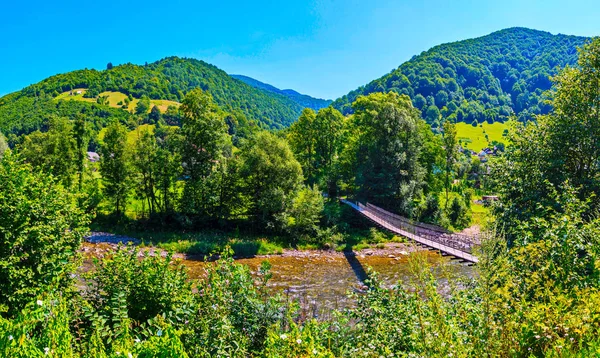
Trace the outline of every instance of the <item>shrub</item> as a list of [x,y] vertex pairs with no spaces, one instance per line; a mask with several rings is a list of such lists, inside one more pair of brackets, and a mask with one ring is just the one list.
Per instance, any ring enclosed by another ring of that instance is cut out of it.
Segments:
[[18,164],[16,156],[8,154],[0,163],[0,306],[7,308],[9,316],[17,312],[43,292],[53,289],[68,291],[72,286],[71,273],[75,270],[74,257],[87,230],[88,218],[77,205],[77,198],[54,181],[52,177],[46,174],[32,172],[30,166]]
[[450,207],[449,206],[447,216],[454,228],[460,230],[466,228],[470,223],[471,219],[470,210],[465,204],[463,200],[459,197],[455,196],[452,200]]
[[[172,322],[181,321],[189,308],[191,300],[191,287],[184,265],[172,263],[172,255],[162,258],[158,252],[151,256],[148,251],[141,252],[131,247],[117,249],[110,257],[97,262],[96,269],[87,274],[87,286],[90,287],[85,296],[94,311],[100,312],[110,317],[113,308],[111,302],[118,295],[123,295],[127,310],[126,315],[137,322],[146,322],[160,314],[165,314]],[[138,253],[142,256],[141,261],[138,257]]]
[[279,319],[278,300],[267,290],[267,283],[271,276],[269,272],[271,266],[266,262],[262,264],[258,272],[259,278],[256,284],[247,266],[234,263],[226,252],[224,258],[215,263],[207,265],[207,277],[198,283],[194,315],[189,318],[190,321],[182,337],[190,355],[206,357],[219,356],[247,356],[254,352],[259,352],[263,347],[269,327]]
[[421,211],[420,216],[421,221],[434,224],[439,223],[441,214],[439,198],[435,193],[431,193],[427,195],[427,196]]
[[309,243],[316,243],[318,238],[319,223],[323,214],[324,206],[324,200],[322,195],[316,186],[312,188],[306,187],[298,191],[290,206],[283,215],[281,219],[285,221],[284,227],[287,232],[293,237],[296,242],[301,241]]

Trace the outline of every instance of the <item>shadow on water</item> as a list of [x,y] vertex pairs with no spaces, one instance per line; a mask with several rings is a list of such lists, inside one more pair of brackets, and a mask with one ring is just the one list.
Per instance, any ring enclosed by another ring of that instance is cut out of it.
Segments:
[[365,281],[369,278],[368,274],[361,263],[356,257],[356,253],[353,251],[344,251],[344,255],[348,263],[356,276],[361,283],[366,284]]

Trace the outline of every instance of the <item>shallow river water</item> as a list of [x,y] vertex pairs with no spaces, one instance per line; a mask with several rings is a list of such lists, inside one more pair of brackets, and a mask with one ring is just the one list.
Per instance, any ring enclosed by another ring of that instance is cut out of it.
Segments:
[[[383,249],[367,249],[362,251],[341,253],[325,251],[287,251],[282,255],[275,255],[251,258],[237,259],[237,263],[247,265],[253,273],[257,272],[261,263],[266,260],[270,262],[272,278],[269,284],[274,293],[279,293],[288,298],[297,300],[304,309],[316,312],[325,312],[332,309],[346,307],[353,303],[348,298],[348,292],[361,292],[366,288],[364,281],[370,268],[377,273],[379,278],[385,286],[390,287],[399,283],[408,284],[412,277],[408,254],[417,248],[401,245],[387,247]],[[458,263],[431,251],[420,251],[431,265],[433,272],[442,288],[445,287],[447,274],[459,277],[469,277],[473,275],[473,267]],[[115,249],[115,245],[101,242],[93,243],[85,242],[82,250],[89,258],[102,256]],[[200,278],[204,275],[207,262],[179,255],[183,264],[189,269],[190,278]],[[84,270],[91,268],[91,260],[86,260]]]

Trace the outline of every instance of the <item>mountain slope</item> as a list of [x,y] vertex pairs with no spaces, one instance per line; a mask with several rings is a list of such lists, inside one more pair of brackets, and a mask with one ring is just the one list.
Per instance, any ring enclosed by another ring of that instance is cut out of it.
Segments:
[[[39,127],[41,118],[54,111],[53,107],[61,107],[60,102],[75,102],[54,100],[63,93],[75,89],[85,89],[85,97],[94,98],[103,92],[119,92],[137,99],[146,96],[154,100],[167,100],[180,102],[189,90],[199,87],[211,93],[218,105],[228,111],[240,111],[248,117],[269,128],[281,128],[287,126],[297,119],[303,107],[284,95],[257,89],[231,77],[226,73],[214,66],[198,60],[170,57],[142,66],[128,64],[117,66],[101,71],[84,69],[50,77],[38,83],[27,87],[20,91],[0,98],[0,128],[7,133],[13,132],[16,128],[25,131]],[[87,106],[100,107],[89,103],[85,105],[79,104],[65,104],[69,106]],[[44,113],[39,113],[38,109],[43,109]],[[26,125],[20,122],[24,120]]]
[[556,74],[558,68],[575,64],[577,59],[577,48],[584,44],[589,38],[561,35],[555,35],[545,32],[521,28],[509,28],[479,38],[439,45],[414,57],[390,73],[365,85],[335,101],[332,105],[347,114],[352,112],[351,104],[358,96],[376,92],[396,91],[411,96],[414,106],[422,110],[422,116],[431,124],[445,118],[464,122],[505,120],[511,115],[516,114],[520,120],[528,120],[532,114],[547,113],[550,108],[543,101],[543,92],[551,88],[550,76]]
[[317,111],[322,108],[328,107],[333,102],[330,100],[321,99],[298,93],[299,92],[289,89],[281,90],[269,84],[267,84],[250,77],[242,75],[232,75],[230,76],[244,82],[249,85],[256,88],[275,93],[286,96],[298,104],[303,108],[311,108]]

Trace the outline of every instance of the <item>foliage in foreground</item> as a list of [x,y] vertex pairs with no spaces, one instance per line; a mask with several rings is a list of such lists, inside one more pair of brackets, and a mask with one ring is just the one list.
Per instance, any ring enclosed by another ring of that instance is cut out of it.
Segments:
[[46,286],[53,285],[60,289],[68,290],[72,284],[71,274],[75,267],[72,260],[82,241],[88,220],[77,205],[76,197],[68,192],[50,176],[31,172],[29,167],[20,165],[16,157],[9,154],[0,161],[0,308],[14,314],[21,306],[37,297]]
[[245,357],[249,356],[282,357],[398,356],[457,357],[538,356],[560,357],[594,352],[598,347],[597,337],[600,332],[600,299],[597,239],[600,235],[600,219],[583,223],[579,215],[586,207],[572,193],[560,199],[568,210],[552,214],[550,220],[536,220],[528,223],[529,243],[508,249],[504,241],[492,238],[485,240],[475,278],[458,280],[449,272],[441,275],[449,280],[445,285],[438,281],[423,255],[418,253],[410,257],[411,279],[391,288],[384,287],[374,272],[370,272],[369,291],[353,294],[353,307],[331,313],[331,318],[316,320],[299,311],[294,303],[282,301],[268,288],[269,266],[265,263],[256,275],[227,256],[215,263],[207,264],[205,276],[190,281],[181,265],[169,257],[153,256],[125,248],[99,262],[92,273],[85,278],[82,295],[70,302],[61,291],[52,286],[21,310],[0,318],[0,355],[30,357],[48,353],[54,356],[154,356]]

